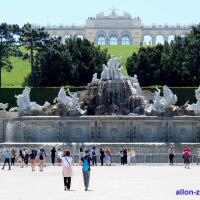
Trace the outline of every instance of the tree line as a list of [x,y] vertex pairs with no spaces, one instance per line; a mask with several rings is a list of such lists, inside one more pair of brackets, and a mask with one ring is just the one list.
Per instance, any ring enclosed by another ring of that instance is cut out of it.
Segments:
[[141,47],[137,53],[133,53],[127,60],[126,66],[128,74],[132,76],[135,74],[137,74],[141,84],[144,86],[155,85],[159,85],[180,86],[198,86],[200,83],[200,25],[196,25],[198,26],[193,27],[190,33],[183,37],[177,36],[170,44],[165,41],[164,45],[159,44],[155,46],[147,47]]
[[[2,23],[0,26],[0,84],[1,82],[1,72],[3,68],[8,71],[12,71],[12,65],[8,57],[20,55],[24,58],[29,58],[31,65],[31,73],[25,79],[24,84],[27,84],[31,86],[50,86],[73,85],[77,86],[84,85],[91,81],[92,75],[96,72],[100,75],[102,68],[102,64],[107,62],[109,55],[107,50],[101,50],[99,46],[96,46],[85,39],[75,38],[67,38],[63,44],[60,38],[50,38],[48,32],[43,28],[33,28],[30,24],[26,24],[20,28],[17,24],[12,25]],[[193,27],[190,33],[184,37],[176,37],[170,44],[166,42],[155,46],[141,47],[137,53],[134,52],[127,60],[126,66],[128,74],[131,76],[137,74],[142,86],[157,85],[162,85],[166,84],[170,86],[198,86],[200,82],[200,25]],[[19,46],[23,46],[28,50],[29,54],[24,54],[20,50]]]
[[[77,37],[66,39],[64,43],[61,42],[61,38],[50,38],[48,32],[43,28],[33,28],[30,24],[26,24],[21,28],[17,25],[9,25],[3,22],[0,26],[0,72],[4,69],[8,71],[12,71],[12,66],[9,60],[10,56],[20,56],[24,58],[29,58],[31,65],[31,73],[25,78],[24,85],[36,86],[60,86],[69,84],[78,86],[85,85],[90,82],[93,74],[97,72],[100,75],[103,63],[106,63],[109,57],[107,50],[101,50],[99,46],[96,47],[94,44],[85,39],[75,38]],[[25,47],[29,52],[27,55],[20,51],[20,46]],[[1,72],[0,74],[0,84],[1,82]]]

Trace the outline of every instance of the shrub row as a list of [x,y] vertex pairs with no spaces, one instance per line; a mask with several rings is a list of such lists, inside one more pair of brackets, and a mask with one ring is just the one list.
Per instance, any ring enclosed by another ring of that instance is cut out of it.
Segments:
[[[30,95],[31,101],[36,101],[38,104],[43,105],[45,101],[47,101],[52,104],[56,96],[57,98],[58,93],[60,88],[32,88],[31,91]],[[186,88],[175,87],[171,88],[172,92],[177,95],[178,99],[177,105],[181,106],[181,105],[185,104],[186,101],[189,101],[190,104],[196,102],[195,93],[195,89],[197,89],[193,87],[187,88]],[[0,88],[0,103],[9,103],[9,108],[11,107],[15,107],[16,105],[16,101],[15,94],[21,94],[23,89],[24,88]],[[74,92],[84,90],[87,88],[85,87],[69,87],[71,92]],[[149,90],[153,92],[155,91],[155,88],[143,88],[143,90]]]

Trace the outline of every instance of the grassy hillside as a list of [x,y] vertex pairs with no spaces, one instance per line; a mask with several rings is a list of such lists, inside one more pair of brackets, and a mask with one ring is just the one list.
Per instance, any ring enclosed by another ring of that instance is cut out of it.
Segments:
[[[21,87],[22,84],[25,76],[29,73],[30,73],[31,69],[30,64],[28,60],[23,60],[19,58],[13,57],[10,58],[10,59],[13,65],[13,70],[10,72],[2,71],[2,86],[5,87]],[[121,57],[120,63],[124,66],[128,57],[134,52],[137,52],[139,48],[139,46],[101,46],[102,50],[103,49],[107,48],[109,54],[114,56],[117,57]],[[24,52],[26,52],[26,50],[24,48],[20,49]],[[124,73],[126,73],[126,68],[124,67]]]
[[127,58],[132,55],[133,52],[137,52],[139,50],[140,46],[101,46],[102,50],[103,49],[107,48],[109,54],[114,56],[117,57],[121,58],[120,62],[124,67],[124,74],[126,74],[126,68],[125,66]]

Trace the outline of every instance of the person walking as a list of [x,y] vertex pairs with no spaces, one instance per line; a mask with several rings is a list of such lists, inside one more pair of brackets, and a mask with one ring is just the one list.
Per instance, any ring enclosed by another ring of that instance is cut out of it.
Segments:
[[122,164],[123,166],[123,151],[121,149],[119,153],[120,155],[121,166]]
[[93,166],[97,166],[97,154],[94,146],[92,149],[92,160]]
[[111,152],[110,147],[107,147],[105,151],[105,156],[106,164],[107,166],[111,166]]
[[51,150],[51,160],[53,167],[55,163],[55,160],[56,150],[54,146]]
[[85,152],[85,156],[81,159],[82,163],[82,170],[84,183],[85,191],[88,191],[90,176],[90,169],[91,171],[90,166],[92,164],[91,162],[92,160],[90,156],[90,152],[89,149],[86,149]]
[[43,150],[44,149],[40,149],[40,152],[38,154],[38,159],[40,171],[43,171],[44,166],[45,154]]
[[17,164],[20,163],[21,164],[21,168],[25,167],[24,166],[24,155],[22,150],[20,148],[19,150],[19,154],[17,158]]
[[82,163],[82,159],[84,156],[83,148],[81,147],[80,146],[79,155],[79,162],[80,166]]
[[170,165],[173,165],[174,164],[174,160],[175,154],[173,146],[170,146],[169,150],[168,148],[168,153]]
[[15,164],[16,154],[16,152],[13,146],[11,149],[11,166],[14,166]]
[[72,164],[73,160],[71,156],[70,155],[70,151],[68,150],[67,149],[64,153],[64,157],[62,157],[62,159],[61,163],[63,167],[63,171],[64,183],[64,190],[70,190],[71,185],[72,169]]
[[35,171],[36,162],[37,152],[36,150],[32,150],[30,154],[29,153],[29,158],[31,163],[31,167],[32,171]]
[[123,165],[126,164],[127,164],[127,151],[126,146],[123,150]]
[[62,153],[61,149],[58,149],[57,154],[58,160],[58,164],[61,165],[62,158],[63,156],[63,151]]
[[186,146],[183,151],[183,155],[184,163],[185,168],[189,169],[190,163],[190,158],[191,156],[190,149]]
[[9,170],[11,170],[11,163],[10,165],[11,159],[11,154],[9,150],[7,149],[6,148],[4,155],[4,163],[2,169],[3,171],[7,162],[8,165],[9,167]]
[[133,147],[130,151],[131,157],[131,163],[135,165],[136,165],[136,153],[134,148]]
[[200,148],[198,148],[195,154],[196,165],[197,164],[198,165],[200,161]]
[[103,148],[100,148],[100,156],[101,166],[103,166],[104,162],[105,154]]

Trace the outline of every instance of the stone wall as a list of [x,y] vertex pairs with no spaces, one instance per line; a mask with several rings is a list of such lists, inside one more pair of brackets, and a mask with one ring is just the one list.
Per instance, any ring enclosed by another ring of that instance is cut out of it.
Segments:
[[92,116],[70,117],[61,117],[55,116],[47,117],[43,116],[35,117],[29,117],[13,118],[8,121],[8,123],[4,120],[6,124],[3,128],[3,137],[1,132],[1,138],[4,138],[4,142],[61,142],[63,143],[96,142],[100,143],[105,142],[121,143],[136,142],[153,142],[151,143],[160,142],[172,142],[179,143],[183,142],[188,143],[196,143],[200,142],[200,116],[195,116],[159,117],[153,116],[149,117],[145,116]]

